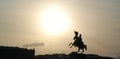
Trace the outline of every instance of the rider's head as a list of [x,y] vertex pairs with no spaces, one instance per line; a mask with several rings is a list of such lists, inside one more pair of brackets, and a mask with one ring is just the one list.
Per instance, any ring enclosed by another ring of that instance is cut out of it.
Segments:
[[83,36],[81,35],[80,33],[79,37]]
[[78,35],[78,32],[76,31],[74,31],[75,35]]

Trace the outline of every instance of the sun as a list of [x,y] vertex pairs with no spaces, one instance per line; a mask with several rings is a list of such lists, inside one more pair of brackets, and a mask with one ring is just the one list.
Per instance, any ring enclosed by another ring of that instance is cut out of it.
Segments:
[[69,23],[68,18],[66,13],[58,8],[52,7],[48,8],[47,9],[43,11],[41,17],[42,15],[41,20],[41,24],[43,31],[51,34],[52,33],[57,33],[62,32],[68,29],[69,25]]

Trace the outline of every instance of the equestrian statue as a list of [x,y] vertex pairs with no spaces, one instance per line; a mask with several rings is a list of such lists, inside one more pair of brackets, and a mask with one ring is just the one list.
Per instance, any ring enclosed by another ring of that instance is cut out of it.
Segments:
[[81,54],[82,53],[86,50],[87,52],[87,45],[83,43],[85,42],[82,41],[82,34],[80,34],[76,31],[74,31],[75,36],[74,36],[73,40],[74,38],[74,42],[69,44],[70,48],[72,48],[72,46],[79,48],[78,49],[77,53],[78,52],[81,50],[82,50]]

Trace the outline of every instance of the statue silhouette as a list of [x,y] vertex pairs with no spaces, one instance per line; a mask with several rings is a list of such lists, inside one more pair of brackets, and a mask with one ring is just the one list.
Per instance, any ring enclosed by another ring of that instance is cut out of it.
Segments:
[[[78,36],[79,33],[76,31],[74,31],[75,35],[73,39],[74,39],[74,42],[69,44],[70,47],[71,49],[72,47],[73,46],[78,47],[78,51],[79,53],[80,49],[83,51],[80,53],[83,53],[85,48],[86,51],[87,49],[87,44],[86,46],[82,40],[82,35],[81,34]],[[72,46],[70,46],[71,45],[72,43]]]

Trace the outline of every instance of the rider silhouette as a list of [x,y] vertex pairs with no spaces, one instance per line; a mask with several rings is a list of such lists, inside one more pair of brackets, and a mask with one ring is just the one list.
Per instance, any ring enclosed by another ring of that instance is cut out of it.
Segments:
[[82,40],[82,35],[80,34],[78,39],[80,40],[78,41],[80,44],[80,46],[84,45],[83,41]]
[[75,35],[73,39],[76,40],[78,37],[78,32],[76,31],[74,31]]
[[77,45],[78,35],[78,32],[76,31],[74,31],[75,35],[73,39],[74,39],[74,41],[73,46],[74,44],[76,48]]
[[81,33],[78,38],[78,34],[80,34],[76,31],[74,31],[75,35],[73,39],[74,39],[74,43],[75,47],[80,45],[81,46],[85,45],[84,44],[82,40],[82,39],[81,35],[82,37]]

